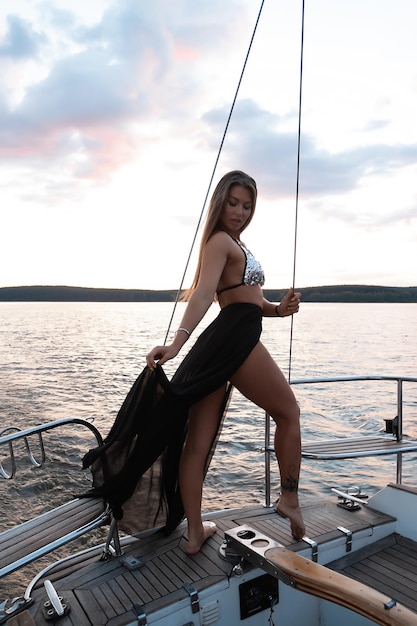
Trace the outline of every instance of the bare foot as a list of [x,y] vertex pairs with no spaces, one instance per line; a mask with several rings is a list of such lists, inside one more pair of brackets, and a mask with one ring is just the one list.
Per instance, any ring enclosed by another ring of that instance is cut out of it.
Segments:
[[216,524],[210,521],[205,521],[202,525],[202,530],[197,537],[190,539],[189,537],[187,546],[185,552],[189,555],[193,555],[197,554],[200,550],[203,544],[212,536],[216,533],[217,529]]
[[305,533],[305,527],[300,507],[298,506],[292,506],[284,502],[281,497],[275,507],[276,512],[282,517],[290,520],[291,531],[293,538],[297,541],[301,541]]

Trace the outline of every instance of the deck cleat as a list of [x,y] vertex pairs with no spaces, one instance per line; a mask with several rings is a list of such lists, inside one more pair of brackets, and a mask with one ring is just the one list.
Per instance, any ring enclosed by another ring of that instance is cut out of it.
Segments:
[[331,490],[338,495],[338,506],[352,512],[360,509],[363,504],[367,504],[368,495],[362,492],[360,487],[354,486],[349,488],[344,492],[334,488]]
[[44,585],[48,599],[43,603],[42,609],[45,619],[49,621],[58,619],[68,614],[70,610],[68,602],[61,596],[57,592],[50,580],[45,580]]

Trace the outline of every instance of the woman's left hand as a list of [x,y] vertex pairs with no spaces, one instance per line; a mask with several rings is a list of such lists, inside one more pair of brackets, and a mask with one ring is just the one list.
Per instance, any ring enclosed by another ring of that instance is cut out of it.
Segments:
[[283,298],[278,306],[279,317],[284,317],[292,315],[298,312],[300,304],[301,294],[300,292],[295,292],[292,287]]

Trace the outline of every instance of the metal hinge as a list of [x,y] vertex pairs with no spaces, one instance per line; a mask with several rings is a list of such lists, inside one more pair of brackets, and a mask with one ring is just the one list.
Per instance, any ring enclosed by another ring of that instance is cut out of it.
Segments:
[[134,603],[132,607],[132,609],[137,619],[137,621],[140,626],[146,626],[147,624],[147,617],[145,612],[142,606],[136,603]]
[[342,526],[339,526],[336,528],[346,536],[346,552],[350,552],[352,548],[352,542],[353,532],[348,529]]
[[318,543],[306,536],[305,535],[302,539],[302,540],[310,545],[312,550],[311,559],[313,562],[317,562],[318,558]]
[[190,597],[191,603],[191,609],[193,614],[199,612],[200,608],[199,602],[198,593],[196,589],[191,583],[185,582],[183,585],[184,589],[186,590]]

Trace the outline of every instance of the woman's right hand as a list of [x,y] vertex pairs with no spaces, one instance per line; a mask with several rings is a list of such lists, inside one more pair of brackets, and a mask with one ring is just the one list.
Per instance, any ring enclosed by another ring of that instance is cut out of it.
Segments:
[[155,347],[147,354],[146,359],[147,365],[152,369],[156,368],[156,364],[162,365],[169,360],[173,358],[178,354],[179,350],[174,347],[171,343],[170,345],[160,346]]

